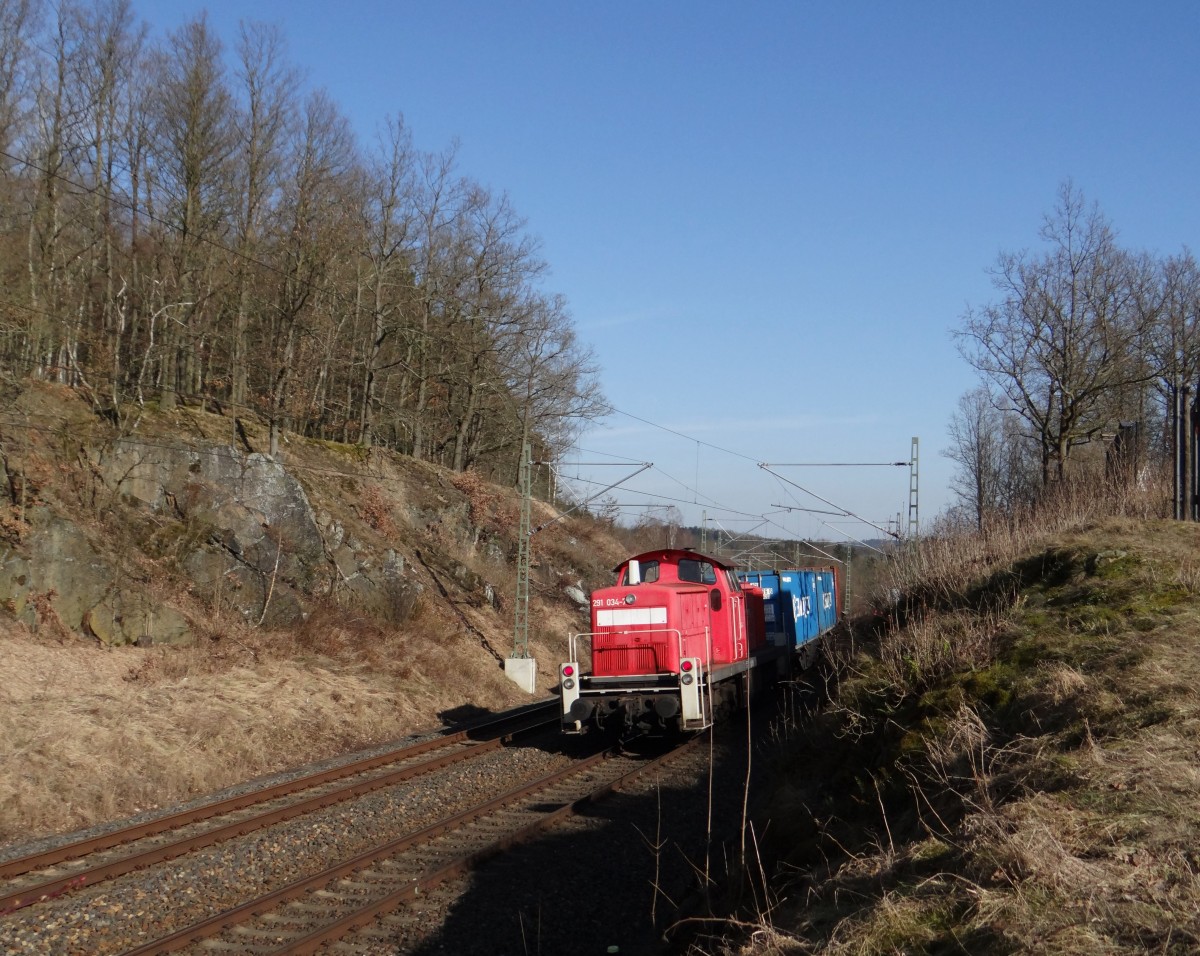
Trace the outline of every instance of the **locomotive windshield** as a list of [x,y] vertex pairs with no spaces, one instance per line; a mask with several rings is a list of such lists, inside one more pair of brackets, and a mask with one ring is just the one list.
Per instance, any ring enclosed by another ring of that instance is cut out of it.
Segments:
[[[659,580],[659,562],[656,560],[649,560],[640,563],[640,579],[641,583],[653,583]],[[619,584],[621,586],[628,585],[628,565],[622,572]]]
[[681,559],[678,564],[678,577],[680,581],[710,585],[716,583],[716,576],[714,568],[710,563],[692,559]]

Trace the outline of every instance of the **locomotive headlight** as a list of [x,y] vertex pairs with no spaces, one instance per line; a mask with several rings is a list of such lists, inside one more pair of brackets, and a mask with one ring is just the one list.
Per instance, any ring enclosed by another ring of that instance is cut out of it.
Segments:
[[684,685],[690,685],[694,679],[691,673],[686,672],[681,675],[681,683]]
[[570,677],[566,677],[562,683],[563,688],[567,690],[572,690],[576,685],[574,678]]
[[627,605],[633,605],[636,601],[636,595],[630,593],[625,596],[624,601]]
[[574,667],[569,664],[562,666],[562,672],[563,676],[568,677],[573,676],[574,672]]
[[693,666],[693,662],[689,659],[688,659],[681,662],[681,668],[684,672],[688,672],[692,670]]

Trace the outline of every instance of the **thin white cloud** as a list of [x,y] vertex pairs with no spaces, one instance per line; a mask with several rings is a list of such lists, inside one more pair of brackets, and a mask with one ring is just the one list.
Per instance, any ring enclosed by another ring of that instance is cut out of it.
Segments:
[[651,308],[645,308],[625,313],[616,313],[594,319],[577,318],[575,325],[579,332],[586,333],[622,327],[631,325],[672,321],[681,317],[681,313],[677,307],[669,306],[662,306]]

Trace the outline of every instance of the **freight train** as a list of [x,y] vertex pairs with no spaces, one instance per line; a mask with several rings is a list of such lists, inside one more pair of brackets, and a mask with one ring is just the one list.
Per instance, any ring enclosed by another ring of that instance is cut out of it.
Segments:
[[659,549],[629,558],[616,568],[617,584],[592,592],[590,632],[569,636],[568,659],[558,668],[564,733],[580,733],[593,729],[628,734],[704,729],[769,683],[813,662],[819,639],[838,623],[840,577],[832,568],[741,572],[717,559],[689,549]]

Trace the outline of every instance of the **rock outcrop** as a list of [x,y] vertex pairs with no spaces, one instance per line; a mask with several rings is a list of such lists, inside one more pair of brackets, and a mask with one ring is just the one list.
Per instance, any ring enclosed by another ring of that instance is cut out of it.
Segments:
[[[171,564],[190,580],[189,590],[207,607],[235,611],[250,622],[280,628],[304,619],[314,598],[333,595],[382,618],[397,622],[410,614],[422,586],[406,577],[406,560],[393,548],[371,549],[329,514],[317,515],[302,484],[280,462],[260,453],[245,453],[232,446],[156,442],[128,436],[87,454],[94,474],[123,507],[151,515],[157,524],[148,549],[166,552]],[[194,638],[186,615],[152,596],[145,571],[137,572],[89,537],[79,525],[58,515],[53,508],[40,504],[24,511],[25,535],[21,541],[0,546],[0,604],[34,628],[53,618],[64,630],[90,635],[108,645],[186,643]]]
[[[235,616],[249,625],[284,630],[303,622],[317,606],[337,606],[376,624],[401,625],[412,616],[422,596],[440,608],[440,619],[457,621],[495,657],[507,631],[507,590],[486,579],[490,567],[504,581],[515,546],[515,508],[509,500],[481,480],[388,452],[291,436],[275,458],[260,452],[266,429],[193,406],[116,422],[99,415],[78,391],[45,383],[28,383],[10,392],[13,422],[0,429],[0,465],[7,480],[0,489],[0,607],[36,629],[90,637],[106,645],[184,644],[202,634],[213,636]],[[571,614],[586,614],[586,594],[573,540],[548,548],[541,538],[542,550],[533,573]],[[570,557],[554,551],[570,544]]]

